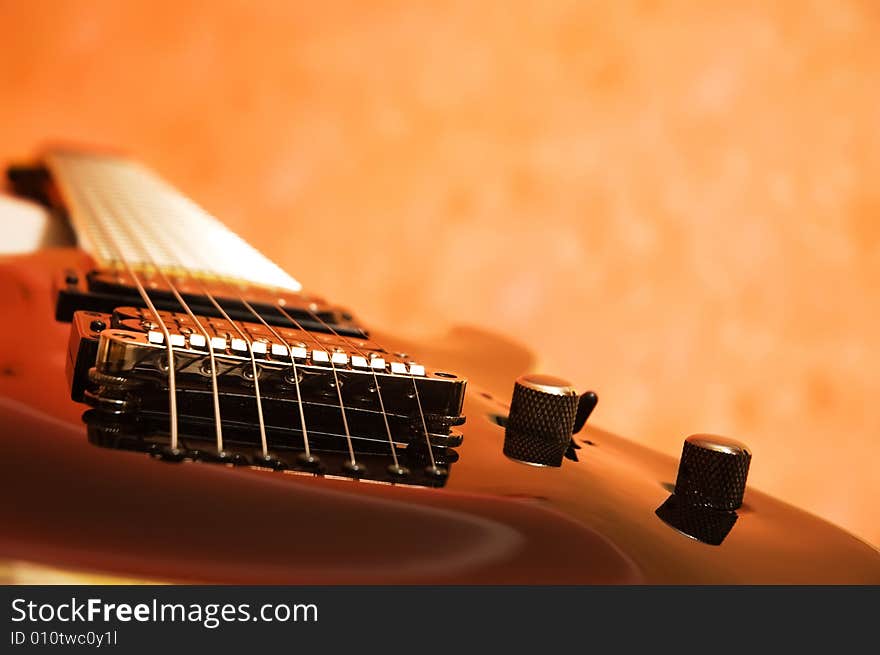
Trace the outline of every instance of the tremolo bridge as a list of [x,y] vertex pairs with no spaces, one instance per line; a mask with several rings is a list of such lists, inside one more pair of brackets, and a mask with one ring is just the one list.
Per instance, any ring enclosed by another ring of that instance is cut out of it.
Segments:
[[[465,381],[449,373],[433,370],[401,353],[389,353],[369,339],[235,320],[235,325],[217,316],[196,316],[196,323],[186,313],[159,310],[165,331],[147,308],[121,306],[110,313],[87,311],[73,312],[68,367],[73,398],[94,408],[85,414],[90,440],[97,445],[137,450],[168,456],[168,354],[165,329],[173,351],[180,437],[175,457],[239,464],[252,464],[330,475],[352,475],[345,467],[350,444],[362,465],[355,476],[380,481],[433,486],[442,485],[463,436],[453,428],[463,423],[462,409]],[[214,364],[223,438],[223,452],[217,450],[212,359]],[[261,437],[255,426],[263,420],[270,459],[260,453]],[[399,461],[398,470],[388,471],[392,447]],[[304,461],[306,442],[313,458]]]

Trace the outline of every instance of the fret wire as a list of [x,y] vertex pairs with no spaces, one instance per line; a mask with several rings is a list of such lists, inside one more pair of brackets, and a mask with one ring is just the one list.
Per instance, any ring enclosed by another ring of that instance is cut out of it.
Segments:
[[[64,159],[67,168],[88,169],[92,182],[126,189],[132,198],[148,202],[152,207],[150,220],[165,227],[184,221],[190,231],[186,236],[187,240],[199,239],[199,253],[208,253],[214,260],[208,271],[223,279],[242,280],[266,286],[274,286],[298,293],[302,285],[196,204],[181,194],[172,186],[149,169],[129,160],[106,156],[62,152],[50,153],[49,157]],[[76,215],[71,213],[71,221],[84,249],[105,264],[112,262],[116,248],[89,225],[90,221],[88,214]],[[115,229],[113,236],[118,246],[118,254],[132,264],[142,264],[132,242]],[[156,261],[160,266],[179,265],[191,270],[195,269],[192,258],[184,257],[178,262],[167,260],[160,256]]]

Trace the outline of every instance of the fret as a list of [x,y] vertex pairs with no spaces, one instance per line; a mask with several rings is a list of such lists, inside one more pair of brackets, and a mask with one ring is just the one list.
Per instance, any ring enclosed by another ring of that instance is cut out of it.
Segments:
[[[173,274],[182,270],[206,278],[217,278],[298,292],[301,284],[203,209],[145,166],[123,158],[63,151],[49,153],[46,158],[47,165],[57,183],[81,247],[103,265],[119,265],[112,245],[94,222],[94,213],[88,205],[90,201],[99,204],[104,226],[121,252],[122,258],[139,268],[149,268],[150,258],[166,273]],[[138,234],[138,243],[132,243],[130,233]]]

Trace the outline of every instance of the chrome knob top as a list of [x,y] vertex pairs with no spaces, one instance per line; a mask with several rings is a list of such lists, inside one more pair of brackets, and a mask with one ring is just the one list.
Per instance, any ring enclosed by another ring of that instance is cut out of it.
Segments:
[[567,381],[561,378],[543,374],[530,374],[521,376],[515,381],[515,385],[521,386],[536,391],[555,395],[576,396],[577,393],[574,387]]
[[735,510],[741,506],[751,459],[751,453],[747,446],[733,439],[707,434],[697,434],[687,438],[684,443],[675,488],[675,495],[686,502],[718,510]]

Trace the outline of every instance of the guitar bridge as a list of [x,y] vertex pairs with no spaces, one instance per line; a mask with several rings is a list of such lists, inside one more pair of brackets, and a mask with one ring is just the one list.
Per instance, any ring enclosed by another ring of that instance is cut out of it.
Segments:
[[[120,306],[111,313],[78,311],[73,314],[69,348],[68,375],[73,398],[94,408],[85,414],[91,442],[100,445],[161,454],[168,445],[168,339],[171,343],[175,373],[179,446],[185,458],[217,460],[214,384],[215,375],[223,436],[223,462],[264,465],[316,473],[345,475],[345,461],[351,447],[365,466],[357,475],[371,480],[437,486],[445,477],[423,472],[433,458],[433,473],[458,459],[454,449],[463,439],[455,427],[461,425],[465,380],[433,370],[403,354],[389,353],[368,339],[291,329],[207,316],[199,316],[195,324],[187,314],[160,310],[161,326],[147,309]],[[297,464],[306,450],[320,457],[321,467]],[[392,450],[409,475],[388,472]],[[260,412],[271,462],[261,452]]]

